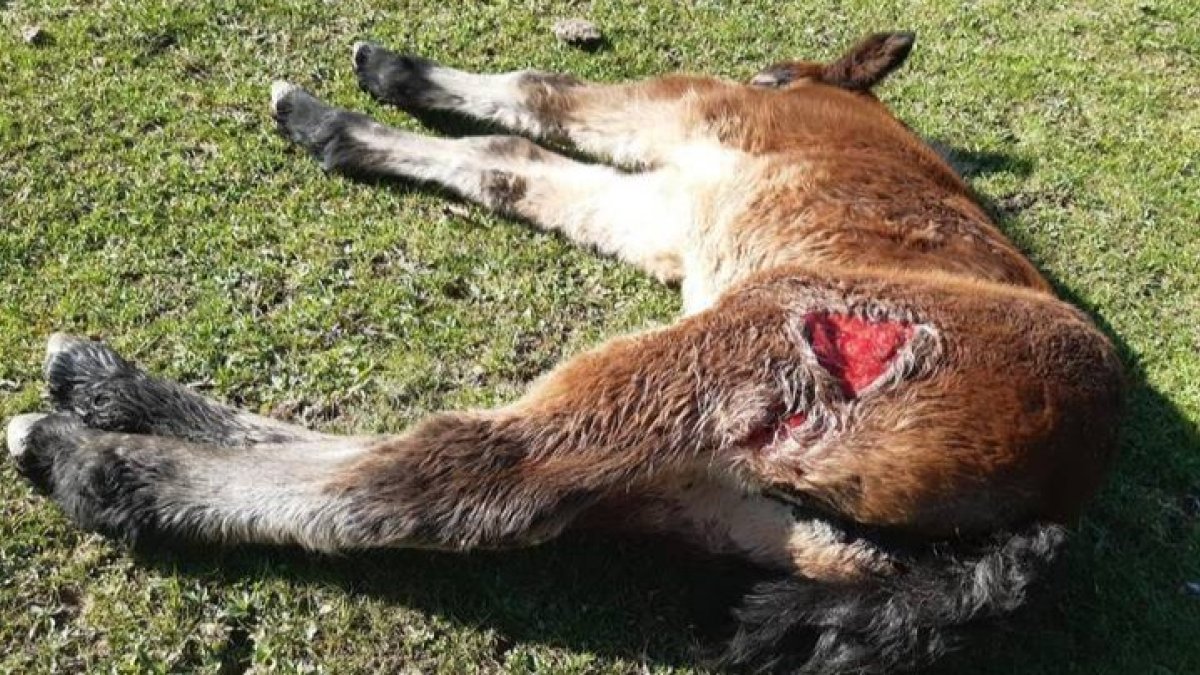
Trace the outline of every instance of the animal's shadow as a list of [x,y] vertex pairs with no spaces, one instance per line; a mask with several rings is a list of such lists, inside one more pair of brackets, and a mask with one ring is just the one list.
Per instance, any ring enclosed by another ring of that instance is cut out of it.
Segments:
[[[532,643],[643,663],[681,667],[709,660],[718,637],[729,629],[728,608],[763,574],[737,561],[707,558],[671,543],[571,533],[540,548],[463,554],[405,550],[379,550],[332,556],[287,549],[261,547],[149,550],[135,551],[140,563],[155,568],[164,575],[186,575],[223,586],[244,578],[281,578],[298,587],[336,587],[350,596],[364,595],[448,621],[457,626],[494,630],[498,635],[492,656],[499,663],[515,643]],[[252,645],[247,645],[253,625],[237,625],[231,634],[230,659],[248,661]]]
[[[155,553],[142,560],[167,572],[198,576],[221,583],[244,577],[281,576],[299,583],[334,585],[351,594],[363,594],[446,618],[458,625],[493,628],[503,636],[500,649],[519,641],[557,646],[657,665],[693,665],[726,629],[727,611],[760,574],[733,563],[700,559],[659,543],[573,536],[536,549],[464,555],[411,551],[380,551],[344,557],[328,557],[275,549]],[[1178,631],[1170,616],[1188,614],[1182,603],[1194,603],[1163,577],[1162,566],[1148,567],[1142,561],[1178,558],[1182,549],[1123,508],[1139,485],[1151,485],[1182,500],[1200,494],[1200,481],[1180,458],[1200,451],[1200,434],[1168,398],[1147,383],[1135,352],[1074,292],[1067,280],[1050,278],[1062,296],[1088,312],[1116,343],[1129,373],[1121,455],[1107,487],[1073,537],[1064,563],[1029,607],[1001,624],[986,623],[977,628],[964,650],[935,666],[932,672],[1095,672],[1109,670],[1133,653],[1146,664],[1172,664],[1179,658],[1165,641],[1143,643],[1142,635]],[[1113,602],[1116,594],[1102,585],[1118,568],[1125,583],[1163,602],[1180,604],[1179,612],[1160,612],[1135,619],[1148,623],[1135,631],[1092,631],[1092,626],[1128,623],[1131,609]],[[1003,170],[1026,176],[1033,166],[1029,160],[997,153],[974,153],[950,149],[967,178]],[[493,130],[452,115],[422,116],[424,123],[451,135],[486,133]],[[1162,510],[1180,541],[1197,534],[1197,514]],[[1004,229],[1012,223],[1020,204],[980,197]],[[404,181],[365,179],[401,190],[445,191]]]
[[1002,152],[971,150],[962,149],[937,139],[926,139],[927,143],[946,159],[963,177],[969,180],[995,173],[1006,172],[1022,177],[1028,176],[1033,170],[1035,165],[1031,159]]

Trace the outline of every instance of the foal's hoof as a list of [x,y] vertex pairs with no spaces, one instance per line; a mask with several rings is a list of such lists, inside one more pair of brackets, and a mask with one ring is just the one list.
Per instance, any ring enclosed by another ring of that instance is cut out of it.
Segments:
[[70,452],[80,441],[80,435],[86,431],[81,421],[77,418],[68,414],[47,415],[39,413],[30,413],[16,416],[8,423],[7,434],[8,451],[18,470],[40,491],[47,494],[52,493],[58,480],[55,468],[60,456]]
[[348,162],[346,156],[358,145],[350,133],[350,129],[370,127],[373,123],[367,116],[328,105],[298,86],[284,81],[275,81],[271,87],[270,111],[281,134],[302,147],[321,163],[324,170],[345,169]]
[[353,47],[352,63],[360,88],[369,93],[378,100],[403,107],[418,107],[422,105],[426,96],[435,86],[428,78],[428,73],[435,65],[433,61],[415,56],[397,54],[381,46],[365,42],[356,42]]
[[143,372],[103,343],[57,332],[48,340],[44,368],[44,376],[54,410],[78,416],[88,427],[107,430],[135,432],[140,430],[139,420],[147,398],[144,385],[148,378]]

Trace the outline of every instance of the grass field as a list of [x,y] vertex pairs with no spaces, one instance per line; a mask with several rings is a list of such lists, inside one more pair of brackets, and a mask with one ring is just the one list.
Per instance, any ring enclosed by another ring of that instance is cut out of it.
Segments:
[[[358,93],[349,66],[349,44],[366,37],[475,70],[546,67],[607,81],[688,69],[742,78],[767,62],[792,55],[828,56],[865,31],[909,27],[920,35],[912,60],[880,93],[916,129],[957,149],[976,187],[993,203],[1008,233],[1069,297],[1092,313],[1119,342],[1131,374],[1122,458],[1106,490],[1079,529],[1061,579],[1047,601],[941,668],[943,673],[1200,673],[1200,598],[1184,589],[1200,577],[1200,5],[1191,0],[740,2],[377,2],[8,2],[0,0],[0,418],[39,408],[41,345],[55,329],[102,336],[147,367],[238,404],[330,430],[397,431],[429,410],[508,401],[549,364],[608,335],[673,319],[676,295],[637,273],[522,226],[418,189],[333,179],[275,135],[265,107],[269,80],[284,76],[335,102],[414,129],[416,123]],[[708,582],[677,569],[672,554],[631,543],[574,538],[533,551],[460,557],[403,551],[330,558],[273,550],[164,552],[136,556],[96,536],[80,533],[0,461],[0,672],[694,672],[693,598]],[[585,15],[606,29],[608,47],[589,54],[557,44],[548,30],[553,17]],[[28,25],[41,25],[48,39],[35,47],[21,38]]]

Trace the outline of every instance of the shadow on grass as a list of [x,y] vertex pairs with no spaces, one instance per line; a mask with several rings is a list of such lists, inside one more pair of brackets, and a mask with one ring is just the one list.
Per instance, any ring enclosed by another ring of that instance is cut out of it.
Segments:
[[[754,573],[732,562],[697,559],[665,544],[574,535],[537,549],[463,555],[410,551],[379,551],[334,558],[276,549],[162,553],[141,559],[167,573],[199,576],[221,583],[245,577],[282,577],[301,583],[331,585],[445,618],[460,626],[495,629],[502,634],[501,651],[516,642],[534,643],[666,666],[695,665],[703,650],[716,645],[731,606],[754,579]],[[1184,559],[1196,550],[1197,514],[1183,504],[1200,493],[1200,478],[1189,471],[1200,451],[1200,434],[1167,397],[1147,384],[1135,352],[1062,280],[1050,278],[1062,297],[1087,310],[1117,345],[1130,375],[1121,454],[1108,485],[1087,518],[1077,527],[1064,563],[1029,608],[1001,624],[985,624],[973,630],[965,649],[934,667],[935,673],[1059,673],[1200,672],[1196,649],[1178,649],[1200,634],[1200,601],[1179,591],[1184,581],[1200,577],[1195,560]],[[953,151],[978,167],[974,175],[994,171],[1029,172],[1030,162],[993,153],[982,155]],[[438,116],[428,123],[454,135],[487,131],[453,116]],[[982,199],[1004,228],[1014,215],[1012,206]],[[367,179],[401,189],[440,190],[402,181]]]
[[[533,140],[540,145],[559,154],[583,163],[598,163],[597,158],[582,152],[570,145],[548,141],[544,139],[535,139],[525,134],[519,134],[508,128],[449,110],[433,110],[403,107],[404,112],[410,116],[431,132],[444,136],[454,138],[472,136],[499,135],[506,136],[519,136]],[[402,179],[392,179],[399,182],[407,182]]]
[[735,561],[698,558],[689,552],[661,542],[572,534],[536,549],[458,554],[403,550],[379,550],[334,557],[288,549],[249,547],[225,550],[170,551],[138,554],[139,562],[170,575],[184,574],[224,585],[243,578],[281,578],[300,585],[336,586],[348,594],[368,596],[448,620],[456,626],[481,630],[494,629],[499,633],[497,661],[516,643],[531,643],[663,666],[688,667],[705,659],[727,627],[728,609],[756,578],[754,571]]
[[1034,162],[1030,159],[1000,152],[965,150],[936,139],[927,139],[928,143],[952,165],[967,180],[995,173],[1006,172],[1021,177],[1029,176],[1034,167]]

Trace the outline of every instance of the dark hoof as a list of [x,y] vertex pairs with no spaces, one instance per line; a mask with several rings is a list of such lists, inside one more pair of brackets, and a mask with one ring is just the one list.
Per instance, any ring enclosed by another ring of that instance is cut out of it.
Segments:
[[164,454],[146,452],[145,437],[107,433],[87,428],[79,418],[68,413],[57,413],[49,416],[23,415],[13,419],[8,428],[9,450],[19,471],[41,492],[47,495],[79,526],[133,543],[148,539],[157,529],[155,514],[158,503],[154,485],[175,475],[176,463]]
[[368,126],[374,123],[368,117],[327,105],[298,86],[282,81],[275,81],[271,88],[271,112],[281,134],[305,149],[328,170],[339,168],[339,158],[347,145],[353,145],[353,140],[347,132],[349,128]]
[[53,407],[56,411],[70,413],[77,416],[89,427],[117,431],[139,431],[136,411],[132,410],[127,392],[139,388],[147,378],[143,372],[102,343],[59,333],[53,335],[48,342],[44,367],[44,373]]
[[102,343],[56,333],[49,341],[45,366],[45,377],[54,409],[78,418],[87,428],[104,431],[167,436],[196,442],[226,444],[232,441],[237,430],[236,414],[228,408],[209,402],[185,387],[147,374]]
[[397,54],[378,45],[358,41],[353,48],[353,65],[360,87],[378,100],[403,107],[420,107],[433,87],[428,78],[428,72],[435,64],[431,61],[420,57]]

